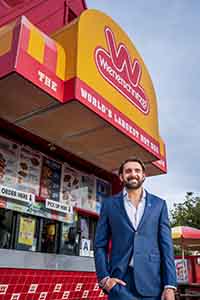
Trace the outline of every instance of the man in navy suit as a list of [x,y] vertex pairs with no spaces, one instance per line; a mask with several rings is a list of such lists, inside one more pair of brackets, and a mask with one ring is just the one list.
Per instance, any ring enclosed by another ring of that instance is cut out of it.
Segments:
[[[145,179],[145,167],[142,161],[136,158],[131,158],[123,162],[119,169],[119,177],[125,187],[122,192],[103,201],[99,220],[96,231],[95,242],[95,259],[96,271],[100,286],[108,295],[109,300],[174,300],[176,287],[176,273],[174,261],[173,248],[167,210],[166,202],[158,197],[147,192],[143,187],[143,183]],[[110,255],[108,255],[108,246],[111,238],[112,246]]]

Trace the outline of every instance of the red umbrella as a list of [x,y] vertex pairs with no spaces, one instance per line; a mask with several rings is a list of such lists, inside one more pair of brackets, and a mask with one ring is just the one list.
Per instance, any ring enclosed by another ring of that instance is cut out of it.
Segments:
[[183,252],[182,253],[183,258],[184,256],[184,249],[199,250],[200,250],[200,230],[192,227],[184,226],[178,226],[172,228],[172,238],[175,245],[180,245],[182,248]]

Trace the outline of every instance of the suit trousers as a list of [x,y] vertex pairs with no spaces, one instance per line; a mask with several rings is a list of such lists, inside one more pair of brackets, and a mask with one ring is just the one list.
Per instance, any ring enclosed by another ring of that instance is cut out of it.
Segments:
[[122,280],[126,282],[126,286],[123,286],[119,284],[117,284],[113,287],[109,293],[108,298],[110,300],[161,300],[161,295],[160,295],[156,297],[145,297],[139,294],[135,286],[133,267],[129,267],[125,276]]

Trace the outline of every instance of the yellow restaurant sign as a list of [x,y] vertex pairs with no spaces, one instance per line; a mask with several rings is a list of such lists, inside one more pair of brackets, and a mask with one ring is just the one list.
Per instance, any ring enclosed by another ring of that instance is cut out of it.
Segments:
[[[53,35],[53,38],[63,47],[66,52],[66,57],[67,65],[66,72],[64,77],[67,82],[71,82],[76,79],[76,97],[108,121],[145,147],[153,153],[156,157],[160,158],[160,139],[158,126],[157,107],[156,97],[152,82],[148,71],[141,57],[126,33],[109,17],[103,13],[95,10],[85,10],[77,20]],[[68,100],[67,91],[67,87],[64,102]]]
[[159,133],[157,106],[157,100],[150,75],[141,57],[132,42],[124,31],[110,17],[96,10],[85,10],[80,17],[54,34],[51,38],[42,32],[23,17],[17,22],[6,26],[0,29],[0,39],[4,41],[4,46],[0,45],[0,61],[2,65],[0,76],[5,76],[9,72],[13,72],[13,64],[8,62],[14,62],[14,70],[41,88],[62,104],[75,99],[80,102],[145,149],[152,154],[157,161],[154,165],[166,172],[165,147]]

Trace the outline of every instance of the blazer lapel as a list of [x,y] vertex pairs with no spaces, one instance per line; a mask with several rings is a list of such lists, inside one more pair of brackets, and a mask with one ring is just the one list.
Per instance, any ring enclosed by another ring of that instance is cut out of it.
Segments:
[[118,202],[120,207],[120,211],[123,217],[124,218],[125,218],[131,228],[131,229],[135,231],[135,230],[131,221],[132,220],[130,220],[125,208],[124,203],[124,196],[122,191],[120,194],[119,202],[118,200]]
[[146,190],[146,202],[145,206],[144,213],[138,226],[138,230],[137,228],[138,231],[144,223],[146,219],[147,221],[148,219],[148,218],[152,210],[152,207],[151,196]]

